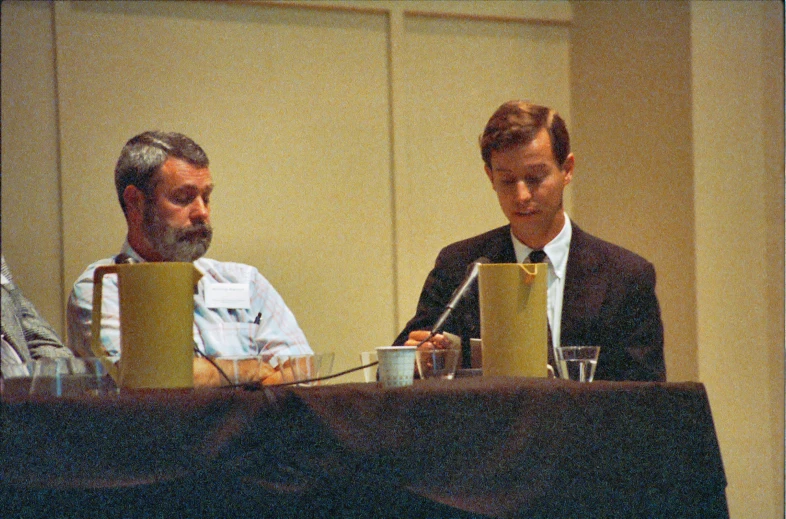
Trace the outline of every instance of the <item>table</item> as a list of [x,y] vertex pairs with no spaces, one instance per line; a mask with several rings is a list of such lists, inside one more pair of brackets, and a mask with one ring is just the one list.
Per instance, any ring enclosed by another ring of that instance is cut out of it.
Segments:
[[697,383],[576,382],[544,379],[476,377],[447,381],[423,380],[407,388],[383,389],[374,384],[337,384],[313,388],[287,387],[251,391],[230,389],[133,391],[110,397],[5,399],[2,403],[2,439],[0,475],[0,507],[10,517],[499,517],[509,518],[628,517],[728,518],[725,475],[705,388]]

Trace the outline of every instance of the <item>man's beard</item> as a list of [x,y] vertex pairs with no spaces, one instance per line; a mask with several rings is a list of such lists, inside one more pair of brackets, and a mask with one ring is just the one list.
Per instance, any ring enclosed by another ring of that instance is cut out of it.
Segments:
[[206,252],[211,242],[213,233],[211,225],[206,222],[198,223],[185,228],[173,228],[161,219],[153,204],[146,204],[144,212],[144,234],[156,252],[161,255],[163,261],[184,262],[191,262],[203,256]]

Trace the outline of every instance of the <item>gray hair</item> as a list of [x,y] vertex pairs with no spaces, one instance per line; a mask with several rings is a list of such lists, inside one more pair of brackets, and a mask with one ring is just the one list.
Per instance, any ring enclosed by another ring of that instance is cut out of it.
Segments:
[[126,208],[123,196],[126,187],[132,185],[144,192],[147,197],[151,197],[159,180],[156,174],[167,159],[171,157],[181,159],[198,168],[205,168],[209,166],[209,161],[203,149],[195,142],[183,134],[172,132],[147,131],[130,139],[123,148],[115,168],[115,183],[119,202],[125,214]]

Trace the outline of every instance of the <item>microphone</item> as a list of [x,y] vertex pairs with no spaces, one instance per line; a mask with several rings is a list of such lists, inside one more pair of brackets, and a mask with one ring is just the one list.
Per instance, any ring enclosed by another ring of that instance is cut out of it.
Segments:
[[434,337],[459,301],[463,298],[470,287],[477,277],[479,272],[479,265],[492,262],[487,257],[480,257],[468,266],[466,275],[464,280],[454,292],[444,311],[431,329],[430,337]]

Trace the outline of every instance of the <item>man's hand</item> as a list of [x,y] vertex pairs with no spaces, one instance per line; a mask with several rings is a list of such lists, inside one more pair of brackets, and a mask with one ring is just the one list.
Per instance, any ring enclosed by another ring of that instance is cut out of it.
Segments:
[[430,349],[440,349],[455,348],[456,346],[453,340],[446,335],[441,334],[437,334],[432,337],[426,342],[421,345],[421,343],[429,337],[430,332],[426,330],[416,330],[409,333],[408,339],[404,345],[409,346],[419,346],[419,350]]
[[195,357],[193,363],[194,387],[217,387],[237,384],[254,383],[261,382],[264,386],[281,382],[281,374],[267,363],[257,359],[223,359],[219,357],[212,359],[230,379],[225,378],[208,359],[201,357]]
[[[460,355],[461,343],[460,338],[453,334],[448,333],[442,334],[436,334],[429,339],[430,332],[426,330],[414,330],[408,335],[408,339],[404,345],[407,346],[418,346],[418,352],[437,349],[458,349]],[[432,370],[431,361],[427,361],[426,370]],[[419,374],[416,369],[416,376]],[[425,356],[430,358],[430,355]]]

